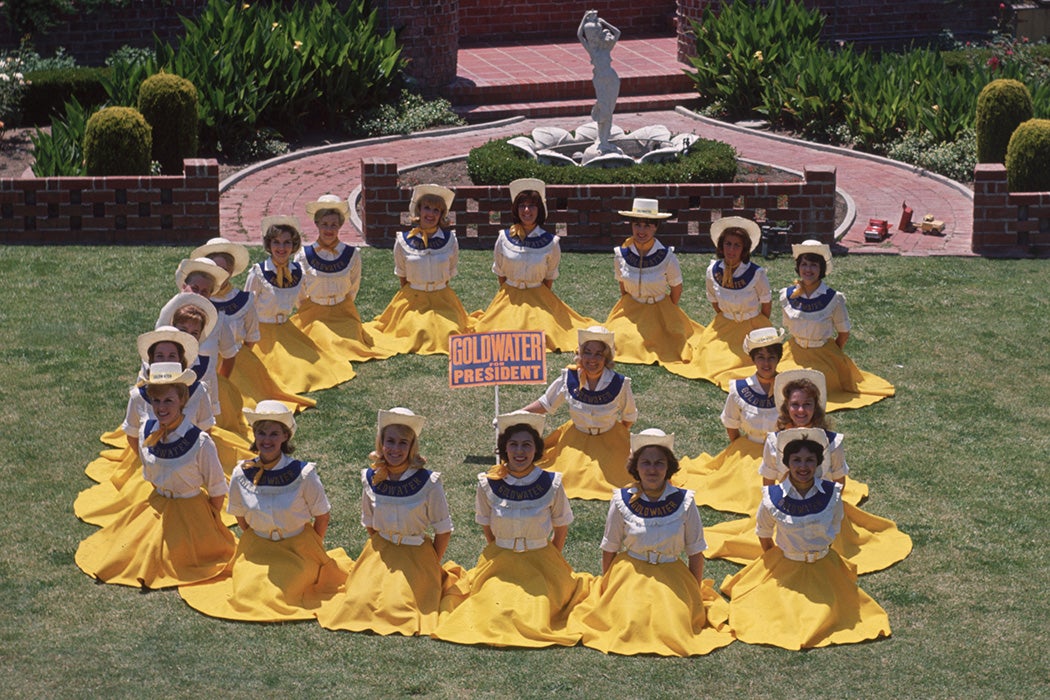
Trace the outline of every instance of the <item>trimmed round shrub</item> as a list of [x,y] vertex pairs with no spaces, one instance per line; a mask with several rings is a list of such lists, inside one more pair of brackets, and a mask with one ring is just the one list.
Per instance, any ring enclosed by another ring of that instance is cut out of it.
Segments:
[[128,107],[107,107],[93,114],[87,121],[84,139],[84,156],[87,175],[95,176],[124,175],[146,175],[150,174],[152,138],[150,126],[138,110]]
[[1007,170],[1009,191],[1014,192],[1050,192],[1050,168],[1046,167],[1050,160],[1050,119],[1030,119],[1017,127],[1009,141],[1006,153],[1005,166]]
[[152,158],[160,163],[162,174],[181,174],[183,170],[183,159],[196,157],[198,146],[198,97],[196,88],[189,80],[170,73],[158,73],[146,79],[140,86],[137,107],[152,128],[153,135]]
[[998,79],[990,82],[980,92],[977,100],[976,119],[977,157],[979,163],[1003,163],[1012,134],[1019,124],[1033,117],[1033,102],[1028,89],[1023,83],[1012,79]]

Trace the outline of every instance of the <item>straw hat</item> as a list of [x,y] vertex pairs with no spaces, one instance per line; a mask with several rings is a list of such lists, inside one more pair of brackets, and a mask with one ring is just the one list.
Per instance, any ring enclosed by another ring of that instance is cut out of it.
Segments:
[[545,182],[536,178],[520,178],[509,183],[510,197],[512,204],[521,192],[532,190],[538,192],[545,211],[547,208],[547,204],[545,196]]
[[212,260],[206,257],[183,259],[179,264],[175,273],[176,289],[181,290],[185,287],[187,278],[195,273],[202,273],[211,277],[214,281],[214,292],[222,287],[230,276],[225,270]]
[[587,342],[594,341],[600,342],[604,344],[609,348],[611,352],[615,352],[615,333],[601,325],[598,325],[578,330],[578,347],[582,348]]
[[820,394],[819,403],[821,408],[826,408],[827,400],[827,395],[826,380],[824,374],[818,370],[806,369],[796,369],[782,372],[777,374],[774,380],[774,396],[779,408],[785,400],[782,394],[785,386],[790,382],[801,379],[809,379],[818,389]]
[[640,433],[630,435],[630,448],[631,454],[635,454],[640,450],[649,446],[661,446],[665,447],[673,452],[674,446],[674,434],[667,435],[663,430],[655,428],[652,428],[641,431]]
[[824,450],[826,456],[829,443],[825,431],[821,429],[807,428],[792,428],[779,431],[776,436],[777,438],[777,448],[778,458],[781,462],[785,447],[792,442],[799,440],[808,440],[820,444]]
[[306,205],[306,213],[313,219],[320,210],[335,210],[341,213],[344,220],[348,217],[349,209],[348,202],[333,194],[326,194],[319,197],[315,202],[311,202]]
[[444,201],[446,213],[450,210],[456,194],[450,189],[434,184],[422,184],[414,187],[411,198],[409,210],[412,215],[418,215],[417,207],[419,200],[426,195],[435,195]]
[[199,344],[193,336],[169,325],[159,326],[154,330],[139,335],[137,339],[137,347],[141,360],[145,363],[149,364],[149,348],[160,342],[171,342],[181,347],[188,367],[192,366],[197,358],[199,350]]
[[204,297],[191,292],[183,292],[176,295],[164,305],[160,313],[156,326],[158,328],[162,326],[172,326],[173,315],[181,307],[189,305],[199,308],[206,316],[205,326],[201,332],[200,342],[209,336],[216,326],[218,319],[217,311],[212,303]]
[[717,248],[720,243],[720,241],[726,230],[733,228],[739,228],[744,230],[750,240],[751,245],[750,249],[752,253],[759,245],[761,241],[761,229],[757,223],[744,217],[737,216],[721,217],[712,223],[710,235]]
[[271,226],[287,226],[293,228],[301,237],[302,229],[296,216],[284,215],[271,216],[263,217],[261,224],[262,233],[264,236]]
[[146,375],[146,383],[152,385],[179,384],[191,386],[197,379],[195,372],[191,369],[184,369],[179,362],[162,362],[149,365]]
[[782,345],[786,335],[784,329],[778,329],[770,327],[751,330],[744,339],[743,344],[743,349],[745,354],[749,354],[753,350],[774,345]]
[[425,423],[425,418],[417,415],[407,408],[401,407],[395,407],[389,410],[381,410],[378,412],[377,427],[377,437],[381,438],[383,430],[390,425],[404,425],[413,431],[414,435],[418,438]]
[[242,410],[249,425],[262,421],[272,421],[280,423],[288,429],[291,437],[296,433],[297,426],[294,416],[294,412],[283,403],[276,400],[265,400],[259,402],[254,409],[244,407]]
[[826,264],[826,273],[830,273],[832,264],[832,255],[830,246],[815,239],[808,239],[799,244],[792,244],[792,256],[796,260],[802,255],[807,253],[817,255],[823,258]]
[[233,270],[229,273],[232,278],[247,269],[250,263],[250,256],[247,247],[241,244],[232,242],[222,237],[210,238],[207,243],[193,250],[190,256],[192,258],[206,258],[211,255],[222,253],[230,255],[234,261]]
[[658,200],[654,199],[638,198],[634,198],[631,211],[617,211],[622,216],[632,219],[642,219],[663,220],[671,217],[672,213],[662,212],[659,211]]
[[522,410],[518,410],[510,413],[502,414],[497,417],[496,425],[498,433],[503,434],[506,430],[515,425],[526,424],[532,427],[542,436],[545,426],[546,416],[542,414],[534,413]]

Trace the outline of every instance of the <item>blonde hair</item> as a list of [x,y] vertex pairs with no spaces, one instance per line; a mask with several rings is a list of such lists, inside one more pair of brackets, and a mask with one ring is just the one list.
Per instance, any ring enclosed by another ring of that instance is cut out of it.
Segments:
[[419,197],[415,204],[415,208],[412,214],[412,221],[418,223],[422,206],[426,204],[439,208],[442,212],[439,218],[439,227],[444,228],[450,225],[448,218],[448,210],[444,199],[438,195],[428,193]]
[[404,468],[422,468],[426,463],[426,459],[419,455],[418,438],[413,430],[406,425],[394,423],[385,426],[381,432],[377,433],[375,450],[368,456],[375,473],[373,480],[373,485],[378,485],[388,478],[390,469],[394,466],[388,464],[383,456],[383,451],[382,447],[386,432],[391,429],[398,429],[412,438]]

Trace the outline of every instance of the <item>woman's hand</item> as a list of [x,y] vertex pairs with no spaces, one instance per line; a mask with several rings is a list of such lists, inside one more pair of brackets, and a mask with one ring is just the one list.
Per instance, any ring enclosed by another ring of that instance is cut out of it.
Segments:
[[702,553],[698,553],[688,557],[688,567],[690,571],[694,576],[699,586],[702,584],[705,559]]
[[433,540],[433,546],[439,562],[440,562],[444,555],[450,540],[451,532],[446,532],[444,533],[435,533]]
[[323,539],[330,523],[330,513],[324,513],[326,514],[316,516],[313,523],[313,527],[318,536]]
[[561,553],[567,538],[568,525],[564,525],[562,526],[557,526],[553,528],[553,532],[552,545]]

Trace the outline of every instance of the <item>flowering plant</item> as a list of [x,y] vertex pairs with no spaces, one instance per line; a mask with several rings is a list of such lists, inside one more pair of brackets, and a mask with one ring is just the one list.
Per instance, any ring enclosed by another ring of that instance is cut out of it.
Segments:
[[0,59],[0,133],[2,133],[5,124],[17,123],[21,109],[21,99],[27,82],[22,71],[22,60],[20,56],[7,56]]

